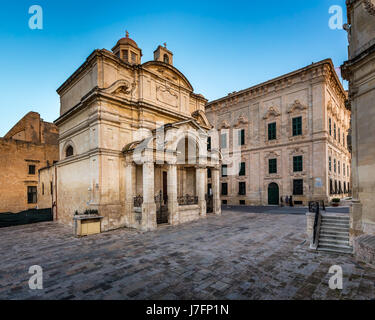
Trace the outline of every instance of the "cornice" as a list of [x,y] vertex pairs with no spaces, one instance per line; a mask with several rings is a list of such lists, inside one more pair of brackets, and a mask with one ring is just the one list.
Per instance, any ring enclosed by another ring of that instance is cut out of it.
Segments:
[[299,81],[311,80],[320,78],[324,81],[329,82],[334,87],[336,92],[346,101],[346,96],[345,91],[336,73],[331,59],[327,59],[284,75],[241,91],[232,93],[227,96],[210,102],[206,105],[206,109],[216,110],[221,107],[225,107],[261,97],[272,92],[277,92],[283,89],[288,88],[293,85],[293,79],[299,76]]

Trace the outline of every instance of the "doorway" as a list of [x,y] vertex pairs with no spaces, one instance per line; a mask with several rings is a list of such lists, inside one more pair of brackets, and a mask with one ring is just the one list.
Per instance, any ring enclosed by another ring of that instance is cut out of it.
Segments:
[[277,184],[275,183],[270,183],[268,187],[268,204],[271,205],[279,205],[279,188]]
[[168,219],[169,212],[168,211],[168,193],[167,176],[167,172],[163,171],[162,174],[162,191],[161,189],[159,195],[155,197],[156,210],[157,224],[166,224],[169,222]]

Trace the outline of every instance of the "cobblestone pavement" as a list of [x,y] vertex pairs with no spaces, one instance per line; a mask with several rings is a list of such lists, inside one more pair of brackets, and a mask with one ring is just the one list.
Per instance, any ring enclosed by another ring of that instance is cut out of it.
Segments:
[[[310,252],[304,238],[305,216],[296,214],[275,214],[225,210],[221,217],[210,216],[206,219],[175,227],[163,226],[156,231],[147,233],[123,229],[78,239],[71,236],[71,229],[54,223],[44,223],[0,229],[0,299],[375,299],[375,269],[356,262],[352,256]],[[41,265],[44,271],[44,290],[30,290],[28,286],[29,275],[28,270],[31,265]],[[329,269],[333,264],[342,266],[344,274],[344,287],[342,291],[328,289]]]

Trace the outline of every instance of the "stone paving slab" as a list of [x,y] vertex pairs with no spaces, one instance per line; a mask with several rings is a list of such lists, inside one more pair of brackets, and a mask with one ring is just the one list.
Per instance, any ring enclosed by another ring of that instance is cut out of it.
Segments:
[[[375,268],[356,262],[352,256],[310,251],[304,235],[306,223],[305,215],[289,213],[261,213],[259,208],[253,213],[251,208],[238,210],[224,210],[222,217],[210,216],[205,219],[175,227],[163,226],[156,231],[147,233],[127,229],[123,229],[83,238],[74,238],[70,228],[51,222],[0,229],[0,299],[211,299],[375,299]],[[28,268],[32,265],[40,265],[44,272],[44,289],[31,291],[28,286]],[[333,264],[342,266],[344,274],[344,287],[342,291],[329,289],[329,269]]]

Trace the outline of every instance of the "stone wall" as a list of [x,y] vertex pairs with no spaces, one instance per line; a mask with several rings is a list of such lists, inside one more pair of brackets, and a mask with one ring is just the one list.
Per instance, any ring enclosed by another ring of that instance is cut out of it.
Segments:
[[353,190],[353,204],[351,210],[351,242],[357,236],[364,234],[375,234],[375,213],[373,204],[375,191],[375,111],[374,105],[375,97],[375,10],[374,1],[366,0],[349,0],[347,3],[348,21],[347,26],[349,45],[349,57],[342,67],[342,73],[344,78],[349,81],[349,102],[352,112],[352,141],[353,157],[352,168]]
[[[37,207],[39,203],[28,203],[27,191],[28,187],[38,187],[38,170],[51,164],[59,158],[57,145],[42,144],[38,144],[10,139],[6,139],[0,138],[0,212],[17,212]],[[35,174],[29,174],[29,166],[35,166]]]

